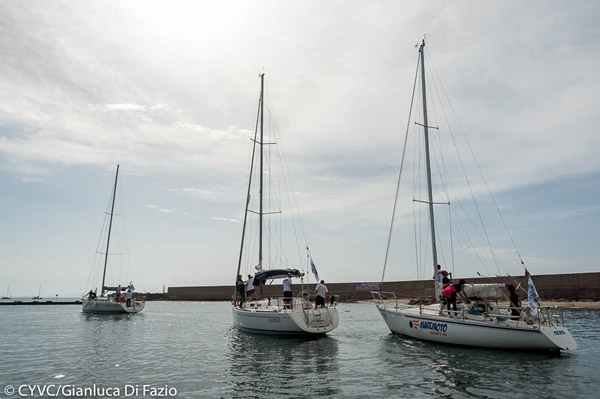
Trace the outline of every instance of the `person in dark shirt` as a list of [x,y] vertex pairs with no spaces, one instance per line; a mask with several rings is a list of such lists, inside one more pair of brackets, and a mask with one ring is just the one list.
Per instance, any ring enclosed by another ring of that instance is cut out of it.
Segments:
[[245,283],[242,278],[242,277],[241,273],[237,278],[236,285],[237,294],[239,295],[239,307],[243,307],[243,306],[245,299],[245,294],[246,290],[245,287]]
[[509,297],[511,312],[511,318],[519,318],[521,313],[520,314],[521,303],[520,299],[515,290],[515,287],[512,285],[508,285],[507,288],[510,294]]

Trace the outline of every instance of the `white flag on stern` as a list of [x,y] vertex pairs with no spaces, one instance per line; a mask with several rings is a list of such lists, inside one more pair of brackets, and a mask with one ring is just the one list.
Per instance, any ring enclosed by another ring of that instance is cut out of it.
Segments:
[[539,300],[539,296],[531,276],[527,270],[525,272],[526,277],[528,277],[528,303],[534,315],[540,317],[538,298]]
[[311,256],[310,260],[311,266],[311,270],[313,274],[314,275],[317,282],[319,282],[320,281],[318,273],[315,265]]

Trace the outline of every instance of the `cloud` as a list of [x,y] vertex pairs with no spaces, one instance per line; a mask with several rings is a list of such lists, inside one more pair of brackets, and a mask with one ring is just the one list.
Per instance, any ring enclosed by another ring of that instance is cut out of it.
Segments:
[[[147,107],[143,105],[135,104],[106,104],[102,105],[90,104],[89,106],[91,110],[110,111],[143,111],[147,109]],[[152,109],[162,109],[159,107],[154,107],[153,105]]]
[[239,223],[240,221],[236,219],[227,218],[217,217],[212,217],[212,219],[218,221],[222,221],[234,223]]

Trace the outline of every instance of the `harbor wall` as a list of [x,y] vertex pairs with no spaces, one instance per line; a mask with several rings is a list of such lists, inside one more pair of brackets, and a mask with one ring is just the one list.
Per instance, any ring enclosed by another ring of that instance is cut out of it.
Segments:
[[[600,273],[576,273],[572,274],[537,275],[532,277],[537,290],[542,300],[586,301],[600,301]],[[411,281],[384,282],[383,284],[376,282],[332,283],[326,283],[330,295],[338,295],[343,302],[351,302],[372,299],[371,291],[394,292],[398,298],[422,300],[430,300],[434,295],[432,280],[417,280]],[[201,286],[169,287],[167,294],[157,294],[157,297],[148,299],[158,299],[188,301],[230,301],[234,293],[234,285],[229,286]],[[509,276],[507,277],[475,278],[464,278],[468,283],[481,284],[497,283],[512,284],[516,287],[520,284],[525,290],[527,289],[527,278],[523,276]],[[282,296],[282,287],[280,283],[264,286],[264,296]],[[315,284],[311,283],[303,288],[312,294]],[[300,284],[295,282],[294,287],[295,294],[300,291]],[[524,299],[527,295],[525,291],[519,289],[519,296]],[[457,281],[462,277],[455,277],[453,281]]]

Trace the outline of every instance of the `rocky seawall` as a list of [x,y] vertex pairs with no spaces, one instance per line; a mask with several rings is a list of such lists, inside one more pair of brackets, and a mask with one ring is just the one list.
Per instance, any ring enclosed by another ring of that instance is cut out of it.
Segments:
[[[539,275],[532,276],[537,290],[540,296],[544,300],[571,302],[576,301],[600,301],[600,273],[576,273],[572,274]],[[434,293],[432,280],[414,280],[416,281],[378,282],[326,283],[330,294],[339,296],[342,302],[353,302],[372,299],[371,291],[390,291],[395,293],[398,298],[424,300],[431,299]],[[167,293],[159,294],[148,294],[147,300],[210,301],[230,301],[234,293],[234,285],[229,286],[201,286],[169,287]],[[464,278],[468,283],[481,284],[497,283],[512,284],[516,287],[520,284],[525,290],[527,289],[527,278],[523,276],[508,276],[506,277],[476,278]],[[280,283],[264,287],[264,296],[282,296],[282,288]],[[312,293],[315,283],[305,284],[304,289]],[[523,298],[527,296],[525,291],[519,289],[519,296]],[[300,285],[294,283],[294,289],[300,291]],[[454,281],[462,278],[455,276]]]

